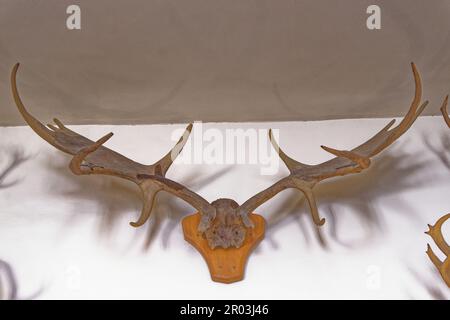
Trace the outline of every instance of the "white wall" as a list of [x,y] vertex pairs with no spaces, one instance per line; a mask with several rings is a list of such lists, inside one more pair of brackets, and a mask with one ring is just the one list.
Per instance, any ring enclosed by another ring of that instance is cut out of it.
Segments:
[[[168,195],[160,195],[159,204],[151,222],[139,229],[130,228],[128,222],[137,218],[141,203],[137,188],[118,179],[98,176],[74,177],[67,168],[69,158],[43,141],[27,127],[0,128],[0,168],[5,168],[13,152],[18,151],[28,158],[6,177],[4,184],[17,180],[16,184],[0,190],[0,259],[9,263],[15,273],[20,297],[29,297],[38,292],[38,298],[224,298],[371,298],[380,299],[450,297],[447,289],[425,255],[426,244],[430,239],[424,233],[427,223],[433,223],[441,216],[450,211],[450,133],[441,118],[424,117],[398,142],[377,158],[370,170],[362,174],[335,179],[317,187],[321,215],[328,219],[319,238],[298,192],[288,190],[257,210],[268,219],[267,236],[249,260],[244,281],[229,285],[211,282],[204,259],[183,239],[180,223],[182,217],[193,212],[189,205]],[[302,162],[314,163],[328,159],[330,155],[319,148],[321,144],[341,148],[351,148],[369,137],[386,123],[386,119],[238,124],[205,124],[203,128],[279,128],[281,144],[288,153]],[[283,166],[276,176],[261,176],[258,165],[183,165],[172,166],[168,176],[187,185],[211,201],[219,197],[230,197],[241,203],[288,172]],[[106,145],[138,161],[150,163],[164,154],[172,143],[169,136],[178,125],[147,125],[143,126],[75,126],[76,130],[94,139],[112,130],[116,134]],[[450,227],[448,223],[443,231],[450,235]]]

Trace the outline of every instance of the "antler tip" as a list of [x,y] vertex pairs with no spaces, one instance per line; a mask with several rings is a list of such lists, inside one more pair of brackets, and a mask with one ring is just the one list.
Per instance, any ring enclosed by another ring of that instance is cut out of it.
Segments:
[[337,156],[341,156],[342,152],[339,150],[325,146],[326,145],[321,145],[320,147],[324,150],[332,154]]
[[442,104],[440,110],[444,112],[444,110],[445,112],[447,107],[449,95],[447,94],[444,99]]
[[20,63],[16,63],[13,67],[11,73],[11,82],[13,86],[14,87],[16,80],[16,75],[20,65]]
[[278,144],[274,136],[272,128],[269,128],[268,133],[269,139],[272,144],[272,145],[276,146],[274,145],[278,146],[274,148],[278,149],[276,148],[280,149],[279,148]]
[[416,64],[413,62],[411,62],[411,66],[413,74],[414,74],[414,79],[415,77],[416,82],[420,83],[420,79],[419,72],[418,72]]
[[104,139],[105,142],[111,138],[114,134],[115,133],[111,132],[107,134],[107,136],[106,134],[104,138],[105,140]]
[[138,223],[134,222],[129,222],[130,226],[131,226],[136,228],[140,226]]

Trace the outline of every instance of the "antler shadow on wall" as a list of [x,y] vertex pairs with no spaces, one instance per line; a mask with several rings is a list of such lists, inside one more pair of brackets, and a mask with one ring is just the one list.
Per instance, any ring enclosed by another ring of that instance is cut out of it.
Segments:
[[[408,269],[413,278],[423,287],[429,296],[431,298],[435,300],[449,300],[450,296],[448,293],[448,289],[444,288],[445,284],[443,284],[442,279],[438,271],[433,267],[428,268],[425,272],[420,273],[413,268],[408,266]],[[415,294],[408,291],[407,294],[412,299],[417,299],[417,296]]]
[[7,181],[7,177],[19,166],[26,161],[30,159],[30,157],[25,155],[24,150],[17,148],[10,148],[1,152],[4,154],[9,153],[9,161],[5,167],[0,174],[0,189],[11,187],[15,185],[20,182],[20,179],[16,179],[11,181]]
[[[430,177],[418,176],[418,172],[430,164],[420,152],[406,155],[401,149],[401,145],[397,145],[374,161],[371,167],[364,173],[342,177],[338,179],[328,181],[316,187],[316,192],[321,213],[327,220],[327,236],[343,246],[348,247],[362,246],[368,244],[373,237],[379,232],[383,232],[386,227],[383,218],[382,211],[375,202],[388,196],[394,196],[408,190],[415,189],[423,185],[436,183],[436,179]],[[305,222],[309,222],[307,212],[303,210],[304,200],[300,194],[295,192],[282,202],[268,220],[268,228],[267,237],[275,248],[277,246],[272,237],[280,228],[291,220],[297,221],[307,244],[312,244]],[[365,237],[356,241],[344,241],[338,231],[339,215],[349,212],[355,214],[365,230]],[[398,213],[405,213],[414,216],[415,210],[405,202],[398,198],[394,204]],[[311,224],[314,229],[316,241],[325,249],[329,248],[323,229]]]
[[[17,281],[15,275],[11,266],[7,262],[0,259],[0,300],[13,300],[17,299]],[[11,173],[17,167],[26,160],[23,151],[19,149],[12,149],[10,152],[11,154],[9,163],[5,167],[0,174],[0,189],[8,188],[18,183],[20,181],[17,179],[12,181],[6,182],[7,178]]]
[[450,171],[450,134],[447,129],[446,131],[441,133],[439,143],[433,143],[430,136],[425,134],[422,137],[423,142],[430,152],[431,151]]
[[[4,168],[0,171],[0,190],[17,185],[22,179],[17,178],[10,180],[9,177],[13,172],[16,169],[22,164],[31,158],[31,156],[27,156],[23,150],[18,147],[10,147],[1,151],[2,157],[8,158],[9,160]],[[0,300],[14,300],[21,299],[18,295],[19,290],[17,278],[11,265],[7,262],[1,259],[0,260]],[[26,299],[34,299],[43,291],[41,289]]]
[[[73,213],[67,224],[70,225],[85,214],[94,214],[98,216],[98,229],[99,235],[106,239],[110,237],[118,223],[125,223],[124,218],[131,222],[140,214],[142,203],[141,194],[138,188],[133,184],[118,178],[107,176],[74,176],[67,167],[68,158],[55,152],[52,156],[52,160],[45,162],[49,169],[59,177],[57,181],[50,181],[50,188],[55,195],[71,198],[76,204]],[[151,217],[145,225],[137,229],[137,237],[141,234],[140,230],[145,230],[145,239],[142,247],[144,251],[148,250],[158,235],[162,233],[162,245],[165,249],[169,246],[171,235],[185,215],[194,213],[196,210],[184,202],[164,192],[159,192],[154,207]],[[199,190],[206,187],[215,180],[226,174],[232,167],[227,167],[211,175],[198,174],[194,169],[181,183],[185,183],[195,190]],[[137,242],[133,241],[129,246],[135,246]],[[71,186],[61,188],[61,185]],[[96,208],[92,210],[93,203]],[[63,183],[60,179],[68,182]]]
[[31,295],[27,297],[20,297],[18,293],[19,291],[17,278],[13,268],[9,263],[5,261],[0,259],[0,300],[30,300],[35,299],[41,295],[43,291],[43,288],[41,288]]
[[17,280],[14,272],[11,266],[7,262],[0,259],[0,300],[15,300],[18,298],[17,293],[18,290],[17,285]]

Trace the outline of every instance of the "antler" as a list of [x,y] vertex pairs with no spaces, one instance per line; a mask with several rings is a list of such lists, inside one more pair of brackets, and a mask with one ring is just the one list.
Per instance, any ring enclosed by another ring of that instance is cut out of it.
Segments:
[[189,203],[203,215],[199,230],[204,230],[215,215],[215,208],[199,195],[184,186],[165,177],[167,171],[186,143],[192,129],[192,124],[188,125],[183,135],[177,143],[163,158],[151,165],[144,165],[136,162],[114,151],[103,146],[113,135],[111,132],[95,142],[69,129],[58,119],[54,119],[55,125],[50,124],[46,127],[27,111],[21,99],[17,88],[16,79],[19,64],[16,64],[12,70],[11,77],[11,86],[14,99],[20,113],[28,124],[39,136],[58,149],[73,156],[69,166],[72,172],[77,175],[101,174],[114,176],[126,179],[135,183],[140,187],[143,197],[144,204],[139,220],[130,223],[133,227],[138,227],[144,224],[150,216],[156,194],[162,190],[173,194]]
[[447,243],[442,234],[442,225],[450,218],[450,214],[447,214],[439,219],[434,226],[428,224],[429,230],[425,233],[431,236],[437,246],[445,255],[447,257],[443,263],[434,253],[429,244],[427,244],[427,249],[426,253],[430,259],[439,271],[446,284],[450,287],[450,258],[449,260],[450,252],[450,247]]
[[[273,185],[257,194],[241,205],[240,210],[241,216],[245,217],[255,209],[273,197],[280,192],[288,188],[295,188],[301,191],[307,199],[314,223],[319,226],[325,224],[325,219],[320,218],[313,191],[314,186],[319,182],[328,178],[361,172],[370,166],[371,158],[381,152],[395,141],[408,130],[427,105],[428,101],[420,104],[422,93],[422,88],[420,76],[414,63],[411,63],[415,84],[415,93],[408,112],[398,126],[392,128],[396,120],[390,121],[386,126],[370,139],[359,146],[350,151],[344,151],[322,146],[324,150],[336,156],[335,158],[317,165],[309,165],[301,163],[289,157],[280,148],[278,144],[274,139],[271,131],[269,131],[269,138],[273,146],[290,171],[290,174]],[[246,222],[250,225],[247,218]]]
[[[183,148],[192,129],[192,125],[188,126],[183,136],[171,151],[155,164],[145,165],[133,161],[103,146],[112,136],[111,132],[95,142],[65,127],[59,120],[55,119],[55,125],[44,126],[27,112],[19,96],[16,83],[18,64],[12,69],[11,80],[13,96],[19,111],[32,129],[45,140],[57,148],[74,156],[69,166],[74,174],[105,174],[120,177],[134,182],[141,188],[144,199],[144,205],[140,218],[130,225],[137,227],[145,223],[150,216],[155,196],[159,191],[164,190],[186,201],[198,210],[202,216],[198,229],[201,233],[205,232],[211,249],[217,246],[240,246],[243,242],[246,227],[252,227],[253,223],[249,216],[256,208],[286,188],[295,188],[303,192],[308,202],[314,222],[318,225],[323,225],[326,220],[320,218],[313,191],[314,185],[327,178],[360,172],[370,166],[370,159],[387,147],[407,131],[426,106],[427,102],[420,105],[422,90],[420,77],[413,63],[412,68],[416,86],[414,98],[407,114],[397,127],[392,128],[395,119],[369,140],[350,151],[344,151],[322,146],[324,150],[337,157],[318,165],[309,165],[301,163],[289,157],[279,147],[270,130],[269,137],[274,147],[290,171],[290,175],[280,180],[270,187],[255,195],[240,206],[232,199],[220,199],[210,203],[199,195],[180,184],[165,177],[167,171],[175,158]],[[240,216],[242,221],[234,218]]]
[[445,121],[449,128],[450,128],[450,118],[447,109],[448,102],[448,98],[449,96],[447,95],[444,100],[440,109],[444,118]]

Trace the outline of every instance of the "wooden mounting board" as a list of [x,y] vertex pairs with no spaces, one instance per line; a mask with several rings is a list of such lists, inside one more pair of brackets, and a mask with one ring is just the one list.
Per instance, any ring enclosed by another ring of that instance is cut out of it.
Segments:
[[243,244],[240,248],[221,248],[211,249],[208,245],[207,241],[197,230],[201,215],[198,213],[187,217],[182,220],[182,226],[185,240],[197,249],[201,253],[207,264],[213,281],[224,283],[232,283],[242,280],[244,276],[245,268],[248,257],[252,251],[264,237],[265,231],[265,221],[262,216],[255,214],[251,214],[250,218],[254,223],[255,227],[247,229],[247,234]]

